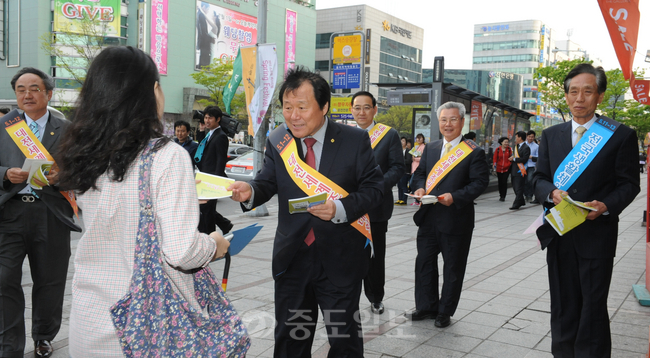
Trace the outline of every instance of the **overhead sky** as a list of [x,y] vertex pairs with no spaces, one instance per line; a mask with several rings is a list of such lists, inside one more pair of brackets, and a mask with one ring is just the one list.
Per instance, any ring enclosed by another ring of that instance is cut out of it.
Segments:
[[[502,0],[483,1],[479,0],[317,0],[316,8],[320,9],[365,4],[401,19],[424,29],[423,68],[432,68],[434,57],[444,56],[446,69],[472,69],[473,37],[474,24],[481,24],[525,20],[540,20],[555,31],[556,41],[567,39],[567,31],[572,29],[571,40],[578,44],[592,56],[602,59],[604,70],[620,68],[606,25],[596,0],[544,0],[540,1]],[[650,49],[650,0],[639,0],[640,22],[636,56],[634,62],[634,68],[646,68],[646,77],[650,77],[650,63],[645,62],[646,51]]]

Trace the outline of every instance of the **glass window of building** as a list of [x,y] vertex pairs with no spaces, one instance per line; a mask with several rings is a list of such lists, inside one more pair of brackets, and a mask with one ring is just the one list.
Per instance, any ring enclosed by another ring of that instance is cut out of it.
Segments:
[[316,49],[329,48],[330,48],[330,40],[332,33],[324,33],[322,34],[316,34]]

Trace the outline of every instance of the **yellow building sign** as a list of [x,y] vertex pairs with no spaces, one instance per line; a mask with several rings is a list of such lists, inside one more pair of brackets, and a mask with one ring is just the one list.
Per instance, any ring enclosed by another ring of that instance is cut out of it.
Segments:
[[361,63],[361,46],[362,40],[361,35],[350,35],[348,36],[340,36],[334,38],[333,53],[333,64],[356,63]]

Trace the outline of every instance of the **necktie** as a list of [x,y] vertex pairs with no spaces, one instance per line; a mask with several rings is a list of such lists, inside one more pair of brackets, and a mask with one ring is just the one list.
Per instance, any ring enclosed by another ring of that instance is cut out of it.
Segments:
[[449,153],[451,151],[452,145],[451,143],[446,143],[445,146],[444,154],[442,155],[445,155]]
[[580,127],[577,127],[575,131],[576,131],[577,135],[578,135],[575,143],[574,146],[579,142],[583,135],[586,130],[586,128],[582,126],[578,126]]
[[519,145],[515,145],[515,158],[519,158],[518,149]]
[[37,123],[36,122],[32,122],[29,126],[30,129],[36,137],[36,138],[40,140],[40,131]]
[[211,134],[212,133],[208,133],[205,138],[201,141],[197,149],[194,157],[194,161],[197,163],[199,163],[201,161],[204,149],[205,149],[205,146]]
[[[307,152],[305,156],[305,160],[308,165],[316,170],[316,164],[315,155],[312,147],[315,143],[317,139],[311,138],[306,138],[303,140],[307,148]],[[312,228],[309,232],[304,241],[309,247],[315,240],[315,236]]]

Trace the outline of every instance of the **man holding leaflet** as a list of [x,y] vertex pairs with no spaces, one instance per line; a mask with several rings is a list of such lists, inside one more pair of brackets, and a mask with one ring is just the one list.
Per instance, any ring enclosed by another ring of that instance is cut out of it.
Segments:
[[[274,357],[310,357],[319,308],[323,311],[330,346],[329,357],[363,357],[363,337],[358,314],[362,280],[366,275],[371,254],[370,227],[367,210],[380,204],[384,187],[382,174],[375,162],[368,134],[360,129],[336,123],[325,118],[329,108],[331,92],[327,81],[320,76],[299,67],[289,71],[279,93],[286,124],[275,129],[267,141],[263,168],[250,183],[236,181],[227,189],[233,192],[232,199],[243,203],[244,210],[249,210],[269,200],[273,195],[278,194],[278,223],[273,250],[272,274],[275,280],[275,304],[276,320]],[[328,192],[328,201],[309,208],[307,213],[289,214],[288,200],[314,195],[323,192]]]
[[549,208],[561,203],[563,194],[597,209],[588,213],[587,220],[561,237],[546,223],[536,230],[543,249],[547,247],[547,257],[551,304],[551,318],[552,352],[555,357],[611,357],[611,340],[607,302],[617,244],[618,216],[634,199],[640,190],[637,163],[638,144],[635,131],[606,117],[595,114],[596,106],[602,101],[607,85],[607,79],[602,67],[594,68],[590,63],[576,65],[567,75],[564,82],[565,98],[573,117],[572,121],[556,125],[544,130],[541,139],[536,171],[533,178],[537,198],[546,200],[544,207]]

